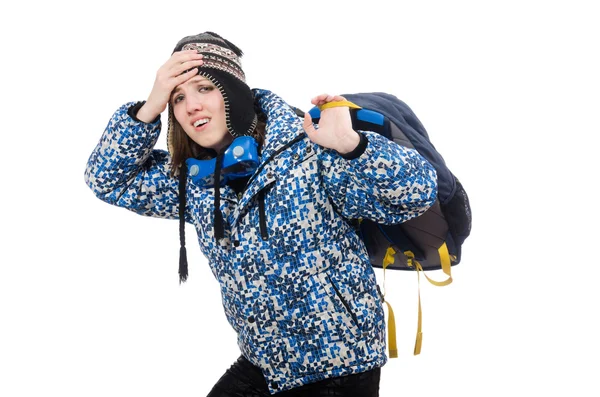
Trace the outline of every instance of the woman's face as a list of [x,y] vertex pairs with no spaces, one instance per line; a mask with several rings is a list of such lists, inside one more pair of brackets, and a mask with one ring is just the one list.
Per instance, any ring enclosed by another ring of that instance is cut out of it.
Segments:
[[233,139],[232,135],[227,131],[224,101],[219,89],[209,80],[202,76],[196,76],[176,87],[171,96],[171,100],[174,116],[188,136],[195,142],[205,148],[209,148],[219,151],[229,145]]

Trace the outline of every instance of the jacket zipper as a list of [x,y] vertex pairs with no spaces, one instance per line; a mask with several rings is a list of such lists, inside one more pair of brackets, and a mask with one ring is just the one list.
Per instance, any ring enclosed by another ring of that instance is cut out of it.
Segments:
[[335,292],[339,299],[345,307],[347,311],[352,318],[356,326],[358,326],[358,320],[354,313],[351,311],[349,306],[340,293],[336,286],[332,281],[329,276],[330,275],[326,275],[327,278],[329,282],[332,286]]
[[[267,229],[266,220],[265,210],[264,205],[264,187],[259,194],[259,222],[261,238],[266,241],[269,238]],[[296,137],[296,138],[289,142],[274,153],[267,160],[263,162],[255,172],[251,178],[246,182],[248,187],[254,179],[262,170],[266,164],[280,153],[287,149],[297,142],[301,140],[305,137],[304,133]]]
[[265,211],[264,196],[264,189],[260,191],[259,196],[259,227],[261,235],[261,237],[264,241],[268,240],[268,234],[266,220]]

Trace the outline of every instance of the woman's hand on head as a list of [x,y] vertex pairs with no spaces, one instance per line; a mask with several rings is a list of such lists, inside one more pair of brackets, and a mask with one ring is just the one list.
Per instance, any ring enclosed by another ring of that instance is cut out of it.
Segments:
[[[348,106],[340,106],[325,109],[321,111],[319,126],[318,130],[314,128],[310,114],[306,112],[304,118],[304,122],[303,126],[309,138],[313,142],[318,144],[323,147],[333,149],[340,153],[345,154],[355,149],[358,145],[360,141],[360,137],[357,132],[353,130]],[[312,98],[311,103],[316,106],[322,106],[331,102],[346,101],[344,97],[337,95],[322,94]]]
[[153,88],[146,102],[139,110],[136,117],[141,120],[146,122],[150,122],[166,109],[171,94],[174,88],[196,75],[198,71],[197,67],[203,64],[202,55],[195,50],[189,50],[175,52],[157,71]]

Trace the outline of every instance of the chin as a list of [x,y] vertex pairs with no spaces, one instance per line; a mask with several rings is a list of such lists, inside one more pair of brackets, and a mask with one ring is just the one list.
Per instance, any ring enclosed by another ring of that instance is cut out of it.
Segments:
[[210,142],[212,143],[202,144],[199,145],[205,148],[210,149],[217,151],[218,151],[218,148],[226,147],[228,144],[227,145],[223,145],[218,143]]

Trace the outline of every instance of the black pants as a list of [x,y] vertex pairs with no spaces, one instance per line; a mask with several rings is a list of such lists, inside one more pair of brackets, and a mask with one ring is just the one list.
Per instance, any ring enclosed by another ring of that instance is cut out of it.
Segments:
[[[380,367],[366,372],[326,379],[275,394],[278,397],[318,397],[322,396],[337,397],[379,397]],[[210,392],[207,397],[256,397],[271,396],[268,387],[260,369],[255,366],[241,355],[219,380]]]

